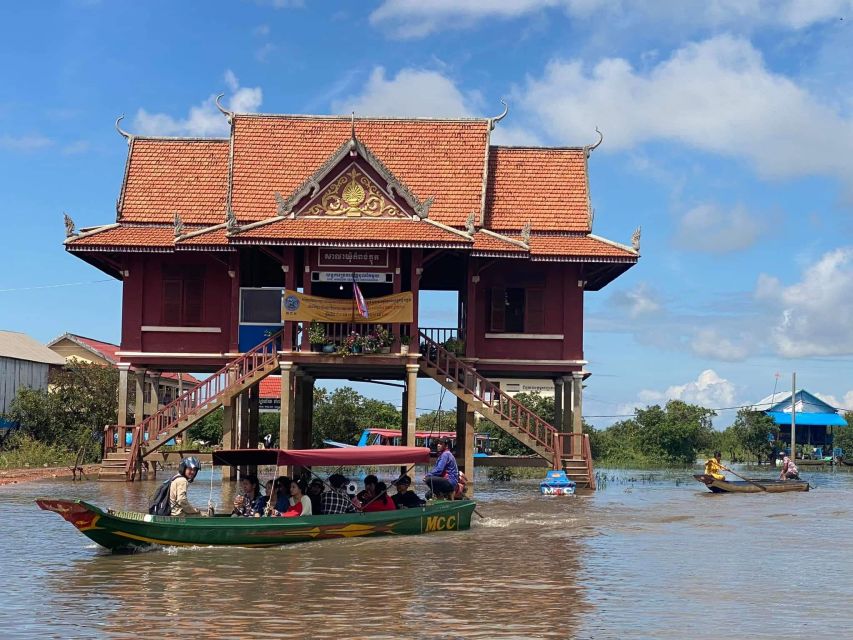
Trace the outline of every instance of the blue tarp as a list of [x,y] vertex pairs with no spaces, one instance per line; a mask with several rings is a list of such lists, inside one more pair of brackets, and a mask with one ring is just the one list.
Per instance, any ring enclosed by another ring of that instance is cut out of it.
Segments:
[[[847,426],[847,422],[844,417],[836,413],[827,413],[797,412],[796,417],[796,424],[807,426]],[[774,421],[778,425],[791,425],[791,413],[787,412],[768,411],[767,413]]]

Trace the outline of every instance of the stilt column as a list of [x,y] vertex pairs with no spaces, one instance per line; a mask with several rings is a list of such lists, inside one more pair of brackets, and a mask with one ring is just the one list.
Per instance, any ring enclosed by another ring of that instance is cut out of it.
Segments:
[[563,417],[564,385],[563,378],[556,378],[554,381],[554,426],[559,432],[563,431]]
[[404,446],[415,446],[416,421],[417,415],[416,407],[417,397],[417,378],[420,366],[416,364],[406,364],[406,392],[405,396],[406,410],[406,421],[403,427],[402,437]]
[[292,362],[280,362],[281,378],[280,419],[279,442],[279,447],[283,449],[293,448],[293,427],[295,419],[295,404],[293,396],[293,380],[296,367]]
[[583,375],[579,372],[572,373],[572,432],[576,434],[581,434],[583,430],[582,409],[582,387]]
[[457,403],[456,446],[457,462],[469,481],[468,488],[468,497],[473,495],[474,464],[476,417],[475,412],[460,399]]
[[145,396],[145,370],[141,370],[136,372],[135,373],[135,405],[134,409],[135,413],[134,418],[134,424],[140,424],[144,418]]
[[[258,382],[249,389],[248,404],[248,422],[247,447],[251,449],[257,449],[259,441],[259,416],[260,386]],[[257,475],[257,465],[249,465],[246,472]]]
[[[121,362],[118,366],[119,373],[118,394],[118,408],[117,415],[118,433],[117,435],[119,443],[123,443],[126,437],[128,406],[128,376],[130,364]],[[113,443],[105,443],[105,447],[111,447]]]
[[[237,448],[238,443],[237,438],[237,397],[226,398],[223,408],[223,428],[222,447],[225,449],[232,449]],[[237,469],[233,466],[222,466],[222,480],[235,481],[237,478]],[[228,373],[228,385],[232,384],[235,378],[233,371]]]

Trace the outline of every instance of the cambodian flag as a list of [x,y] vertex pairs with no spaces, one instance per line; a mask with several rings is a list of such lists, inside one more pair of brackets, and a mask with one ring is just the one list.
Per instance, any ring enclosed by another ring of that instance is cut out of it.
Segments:
[[357,283],[353,282],[353,291],[355,302],[358,312],[363,318],[368,319],[368,310],[366,301]]

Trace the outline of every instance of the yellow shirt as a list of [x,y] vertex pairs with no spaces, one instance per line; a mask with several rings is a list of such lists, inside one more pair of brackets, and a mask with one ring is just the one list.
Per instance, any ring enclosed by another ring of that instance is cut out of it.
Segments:
[[722,480],[726,478],[721,472],[723,469],[722,465],[714,458],[712,458],[707,460],[705,464],[705,474],[713,476],[715,479]]

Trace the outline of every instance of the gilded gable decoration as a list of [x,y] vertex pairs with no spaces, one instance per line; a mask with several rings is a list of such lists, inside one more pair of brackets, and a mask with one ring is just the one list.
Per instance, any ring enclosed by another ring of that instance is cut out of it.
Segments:
[[338,177],[321,193],[319,201],[310,205],[301,215],[310,216],[393,218],[407,217],[395,202],[369,178],[353,164],[345,172]]

